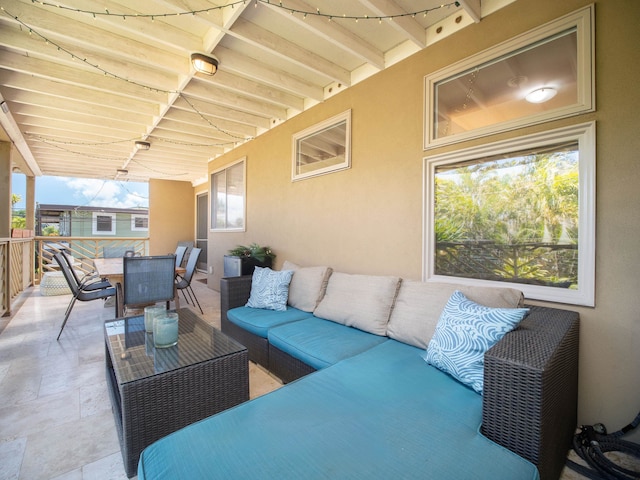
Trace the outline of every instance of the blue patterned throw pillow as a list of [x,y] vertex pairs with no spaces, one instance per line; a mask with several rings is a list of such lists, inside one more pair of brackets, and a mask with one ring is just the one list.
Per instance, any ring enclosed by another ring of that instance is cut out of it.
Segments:
[[434,334],[422,356],[428,363],[449,374],[458,380],[481,394],[483,390],[484,354],[507,333],[514,329],[518,324],[528,313],[530,309],[522,308],[493,308],[480,305],[470,300],[460,292],[456,290],[449,299],[440,317]]
[[250,297],[246,305],[247,307],[268,309],[285,312],[288,298],[289,286],[294,272],[290,270],[274,271],[269,268],[256,267],[253,274]]

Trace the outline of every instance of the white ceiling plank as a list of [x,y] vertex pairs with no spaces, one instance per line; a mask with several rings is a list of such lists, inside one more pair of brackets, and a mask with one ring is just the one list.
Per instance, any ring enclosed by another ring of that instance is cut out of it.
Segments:
[[421,48],[426,47],[426,32],[424,28],[410,16],[399,16],[408,13],[392,0],[359,0],[360,3],[375,12],[374,16],[385,17],[397,16],[397,17],[386,19],[387,24],[405,36],[416,45]]
[[287,108],[292,108],[298,110],[303,110],[304,106],[304,97],[288,93],[246,78],[224,70],[219,70],[215,76],[211,77],[201,74],[196,75],[199,81],[206,83],[215,88],[225,88],[237,94],[242,94],[249,97],[254,98],[261,102],[269,102]]
[[[330,22],[326,19],[315,15],[309,15],[305,18],[300,15],[291,14],[286,10],[275,5],[267,5],[267,7],[302,26],[320,37],[324,40],[360,58],[365,62],[369,63],[381,71],[385,68],[384,54],[370,44],[364,41],[356,35],[335,22]],[[314,12],[315,8],[299,0],[287,0],[287,7],[295,10]]]
[[[0,18],[4,22],[23,23],[34,30],[31,34],[35,36],[41,35],[53,42],[63,41],[71,45],[75,44],[94,51],[97,60],[104,54],[117,54],[135,63],[144,60],[172,71],[182,71],[189,66],[189,60],[182,55],[159,48],[155,45],[147,45],[99,28],[95,25],[72,21],[61,15],[51,13],[50,8],[32,6],[33,4],[24,4],[16,0],[5,0],[12,5],[5,7],[7,12],[18,17],[19,22],[5,16]],[[23,26],[21,26],[24,35],[30,35],[29,30]],[[20,13],[16,14],[16,8]],[[88,57],[86,61],[92,61]]]
[[252,23],[242,19],[238,19],[229,34],[266,51],[312,71],[329,79],[343,84],[349,86],[351,82],[350,72],[346,69],[341,67],[310,51],[300,47],[291,42]]
[[[257,133],[255,128],[247,125],[229,121],[214,117],[210,117],[212,123],[221,129],[245,137],[255,136]],[[164,118],[170,120],[181,122],[195,127],[199,127],[203,125],[203,121],[199,114],[192,111],[190,112],[174,108],[172,108],[165,116]]]
[[101,74],[76,69],[72,67],[7,52],[0,56],[0,68],[24,73],[35,77],[47,79],[58,83],[62,83],[72,86],[77,86],[95,91],[96,95],[102,92],[139,100],[146,100],[150,102],[161,102],[166,99],[166,93],[150,90],[137,85]]
[[272,104],[256,101],[256,100],[241,96],[223,89],[216,89],[207,84],[196,79],[194,79],[183,92],[189,97],[193,96],[210,102],[257,115],[261,115],[268,118],[277,118],[282,119],[286,118],[287,113],[285,109]]
[[105,93],[97,95],[95,91],[83,87],[66,85],[46,79],[32,77],[23,73],[9,72],[0,68],[0,80],[5,86],[2,93],[13,101],[26,104],[33,104],[47,106],[46,97],[53,97],[64,100],[85,103],[98,107],[105,106],[125,112],[133,111],[147,115],[158,115],[158,106],[151,103],[111,94]]
[[323,100],[323,91],[322,87],[314,85],[299,78],[296,78],[283,71],[279,71],[272,68],[255,59],[237,53],[223,47],[218,47],[215,51],[216,55],[220,60],[220,69],[228,71],[253,79],[259,80],[264,83],[276,88],[281,89],[302,97],[308,97],[318,101]]

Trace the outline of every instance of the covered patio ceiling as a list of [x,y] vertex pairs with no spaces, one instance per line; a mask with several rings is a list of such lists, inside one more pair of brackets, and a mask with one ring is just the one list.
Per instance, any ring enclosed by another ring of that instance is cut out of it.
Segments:
[[[495,11],[514,0],[387,0],[110,0],[72,0],[57,2],[30,0],[3,0],[0,15],[0,121],[6,134],[16,144],[15,167],[26,174],[141,181],[164,179],[187,181],[197,184],[207,178],[207,162],[391,65]],[[197,74],[190,61],[191,53],[204,53],[220,61],[216,75]],[[149,142],[149,150],[136,149],[134,141]]]

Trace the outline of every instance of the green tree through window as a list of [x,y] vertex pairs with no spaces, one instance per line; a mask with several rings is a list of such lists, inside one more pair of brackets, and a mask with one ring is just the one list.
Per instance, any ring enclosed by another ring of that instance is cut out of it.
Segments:
[[435,265],[435,273],[441,275],[474,278],[570,288],[576,288],[578,278],[578,175],[579,151],[577,143],[551,145],[543,150],[531,150],[438,166],[435,170]]

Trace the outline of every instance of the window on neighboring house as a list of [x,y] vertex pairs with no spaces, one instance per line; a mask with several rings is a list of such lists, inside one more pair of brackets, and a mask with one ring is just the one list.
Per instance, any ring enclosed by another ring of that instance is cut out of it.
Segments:
[[238,162],[225,168],[212,173],[211,177],[211,230],[217,230],[236,231],[245,229],[245,160],[244,158]]
[[111,213],[97,212],[93,212],[92,231],[93,235],[115,235],[116,231],[116,215]]
[[427,205],[425,270],[428,278],[453,282],[506,284],[523,291],[528,298],[593,306],[594,302],[595,218],[595,125],[590,123],[426,158]]
[[148,231],[148,215],[131,215],[131,231]]

